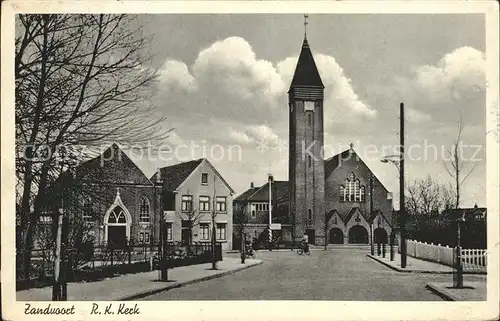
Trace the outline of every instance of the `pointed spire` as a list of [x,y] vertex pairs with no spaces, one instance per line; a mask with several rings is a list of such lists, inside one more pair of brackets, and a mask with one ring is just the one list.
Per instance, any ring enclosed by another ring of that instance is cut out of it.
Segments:
[[307,35],[308,15],[304,15],[305,20],[304,23],[304,38],[301,50],[291,84],[289,94],[294,88],[301,87],[325,89],[323,84],[318,70],[316,65],[307,39]]

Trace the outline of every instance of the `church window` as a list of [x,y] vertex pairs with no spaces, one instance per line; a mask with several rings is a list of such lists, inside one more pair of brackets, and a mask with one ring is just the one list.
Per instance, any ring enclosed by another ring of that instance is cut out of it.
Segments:
[[336,216],[333,220],[333,224],[336,225],[337,223],[337,218]]
[[312,161],[311,157],[312,156],[308,155],[308,167],[311,167]]
[[121,208],[122,207],[116,206],[110,214],[108,220],[108,224],[114,224],[118,223],[123,224],[121,223],[126,223],[126,221],[125,214]]
[[355,174],[352,171],[345,180],[343,185],[340,186],[340,202],[365,202],[365,186],[361,185],[360,180],[356,178]]
[[140,202],[139,217],[140,223],[149,223],[150,221],[150,203],[147,197],[142,197]]
[[312,117],[311,113],[308,113],[308,125],[311,126],[312,126]]

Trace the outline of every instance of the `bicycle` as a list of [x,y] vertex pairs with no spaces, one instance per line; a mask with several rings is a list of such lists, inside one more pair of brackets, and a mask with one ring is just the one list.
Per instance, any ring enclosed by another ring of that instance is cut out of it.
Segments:
[[301,247],[297,248],[297,254],[300,255],[304,254],[304,253],[309,256],[311,252],[311,251],[309,248],[307,252],[303,250],[305,249],[304,248],[303,246],[299,246]]

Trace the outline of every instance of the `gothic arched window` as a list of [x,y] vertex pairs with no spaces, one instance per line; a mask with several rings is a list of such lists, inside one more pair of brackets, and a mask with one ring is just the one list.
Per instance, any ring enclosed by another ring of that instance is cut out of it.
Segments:
[[345,180],[343,185],[340,186],[340,202],[365,202],[365,186],[361,185],[360,180],[356,178],[355,174],[352,171]]
[[150,221],[150,205],[149,201],[147,197],[142,197],[140,201],[139,215],[139,219],[140,223],[149,223]]
[[108,220],[108,224],[126,223],[126,220],[125,215],[121,207],[117,206],[116,206],[110,214]]

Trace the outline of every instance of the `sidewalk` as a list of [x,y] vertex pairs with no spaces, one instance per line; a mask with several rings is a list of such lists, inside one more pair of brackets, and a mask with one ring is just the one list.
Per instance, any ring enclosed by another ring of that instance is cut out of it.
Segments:
[[[156,271],[124,275],[96,282],[68,283],[68,301],[118,301],[131,300],[146,296],[170,289],[181,287],[185,285],[224,276],[239,271],[258,265],[262,264],[262,260],[250,259],[246,259],[245,264],[241,264],[240,259],[230,258],[224,258],[224,260],[218,263],[218,270],[211,270],[211,263],[201,264],[175,268],[168,270],[168,277],[169,281],[158,281],[160,271]],[[16,297],[17,301],[50,301],[52,294],[52,287],[48,287],[31,289],[17,292]]]
[[480,282],[464,281],[464,288],[460,289],[452,288],[450,282],[438,282],[430,283],[426,284],[426,288],[430,289],[433,292],[440,296],[444,299],[450,301],[486,301],[487,297],[486,282]]
[[453,274],[453,269],[452,267],[436,263],[418,259],[408,256],[407,257],[407,263],[405,268],[401,268],[400,254],[396,253],[394,256],[394,261],[390,261],[390,254],[386,252],[386,257],[384,258],[381,256],[368,254],[368,258],[369,257],[378,262],[390,268],[399,272],[416,273],[446,274]]

